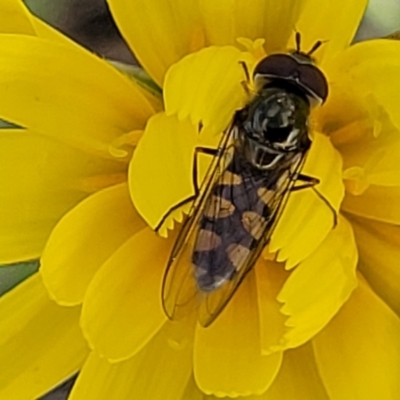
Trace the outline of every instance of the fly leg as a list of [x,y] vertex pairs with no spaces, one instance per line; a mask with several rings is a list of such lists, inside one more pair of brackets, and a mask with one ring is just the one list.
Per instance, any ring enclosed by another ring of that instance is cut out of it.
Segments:
[[242,85],[247,95],[250,96],[252,95],[252,92],[250,84],[250,75],[249,70],[247,64],[243,61],[239,61],[239,63],[242,67],[244,71],[245,76],[245,80],[243,81],[241,81],[241,86]]
[[244,71],[245,75],[246,81],[249,85],[250,82],[250,75],[249,70],[246,63],[243,61],[239,61],[239,63],[242,67]]
[[219,149],[208,148],[204,147],[195,147],[192,175],[194,194],[183,200],[171,207],[168,211],[162,218],[155,229],[155,232],[158,232],[162,225],[172,212],[183,206],[188,203],[192,202],[198,197],[200,193],[200,189],[197,178],[198,176],[198,163],[197,159],[199,154],[205,154],[214,157],[218,156],[220,152]]
[[319,192],[315,186],[319,184],[320,180],[317,178],[302,174],[296,174],[294,178],[297,182],[301,182],[301,184],[293,186],[290,190],[292,192],[308,188],[311,188],[314,192],[329,208],[332,211],[334,224],[334,229],[337,225],[338,221],[338,216],[336,211],[327,199]]
[[294,174],[293,179],[297,182],[299,182],[303,183],[300,185],[296,185],[291,188],[291,191],[296,191],[301,190],[307,188],[313,188],[320,183],[320,179],[306,175],[300,174]]
[[218,148],[216,149],[212,148],[200,147],[196,147],[195,150],[193,166],[192,175],[193,186],[195,191],[195,195],[191,199],[198,197],[200,193],[200,186],[198,182],[198,158],[199,154],[204,154],[210,156],[214,158],[218,156],[220,153],[220,149]]

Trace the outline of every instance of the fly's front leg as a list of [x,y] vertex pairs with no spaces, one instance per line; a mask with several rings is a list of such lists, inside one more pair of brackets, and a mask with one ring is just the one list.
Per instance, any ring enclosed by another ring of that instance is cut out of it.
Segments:
[[245,61],[239,61],[239,63],[242,67],[244,71],[245,79],[244,81],[241,81],[241,84],[245,91],[248,97],[249,96],[250,97],[253,93],[252,94],[250,75],[248,67]]
[[205,154],[210,156],[215,157],[220,153],[219,149],[208,148],[204,147],[195,148],[193,164],[192,175],[192,180],[193,184],[194,194],[185,199],[181,201],[177,204],[171,207],[168,211],[162,218],[155,229],[157,233],[171,213],[188,203],[192,202],[199,196],[200,192],[200,188],[198,182],[198,154]]
[[197,197],[200,193],[200,186],[198,180],[198,155],[200,154],[204,154],[216,158],[221,152],[219,148],[215,149],[215,148],[200,147],[196,147],[195,149],[193,165],[193,173],[192,177],[193,185],[195,191],[195,195],[193,197],[192,195],[192,200]]
[[337,225],[338,221],[338,216],[336,211],[327,199],[318,191],[316,187],[321,181],[317,178],[306,175],[300,174],[296,174],[294,177],[295,181],[300,183],[299,185],[295,185],[291,188],[291,192],[292,192],[304,189],[311,188],[316,195],[327,205],[332,212],[334,223],[333,221],[334,229]]

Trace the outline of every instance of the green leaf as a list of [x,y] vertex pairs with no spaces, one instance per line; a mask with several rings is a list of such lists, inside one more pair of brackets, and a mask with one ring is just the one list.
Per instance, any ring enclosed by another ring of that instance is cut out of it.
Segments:
[[53,23],[59,19],[64,14],[67,18],[68,4],[68,0],[55,1],[53,0],[23,0],[24,2],[33,13],[46,21]]
[[6,121],[0,119],[0,129],[7,129],[16,128],[20,128],[20,127],[16,125]]
[[107,60],[107,61],[122,73],[132,79],[139,84],[146,90],[158,97],[161,97],[162,93],[161,89],[148,75],[141,67],[134,65],[122,63],[117,61]]
[[4,266],[0,266],[0,296],[4,294],[34,273],[38,271],[39,265],[39,260],[32,260],[32,261],[20,263],[12,264]]

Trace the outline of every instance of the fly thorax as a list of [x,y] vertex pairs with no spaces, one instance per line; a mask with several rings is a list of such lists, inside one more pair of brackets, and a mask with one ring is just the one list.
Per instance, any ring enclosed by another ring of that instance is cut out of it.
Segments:
[[294,91],[290,91],[280,87],[265,87],[259,94],[248,106],[243,112],[241,116],[242,120],[241,136],[240,140],[244,155],[248,162],[260,169],[272,169],[291,153],[296,153],[303,150],[309,145],[309,139],[307,133],[307,121],[310,108],[306,97]]

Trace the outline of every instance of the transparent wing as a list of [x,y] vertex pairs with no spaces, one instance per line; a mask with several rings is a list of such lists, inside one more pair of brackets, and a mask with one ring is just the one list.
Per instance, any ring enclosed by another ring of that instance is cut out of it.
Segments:
[[235,126],[222,139],[219,154],[214,159],[198,196],[178,236],[169,260],[163,284],[163,306],[166,313],[171,319],[181,319],[194,308],[198,308],[198,320],[204,326],[210,325],[225,307],[247,274],[254,265],[262,250],[267,244],[297,176],[301,169],[305,159],[305,153],[299,153],[297,158],[286,167],[255,173],[249,170],[235,153],[234,146],[230,146],[235,135]]
[[[241,185],[227,185],[226,189],[230,191],[229,195],[225,194],[224,198],[230,196],[235,208],[235,215],[225,218],[218,218],[208,228],[218,232],[221,238],[223,258],[218,260],[218,268],[223,271],[223,282],[217,289],[203,294],[199,305],[198,318],[201,325],[206,326],[210,325],[226,306],[246,276],[250,271],[259,257],[262,251],[267,244],[286,203],[291,190],[295,182],[295,178],[301,169],[305,159],[305,154],[299,154],[298,159],[287,169],[283,171],[272,171],[259,178],[250,178]],[[212,264],[212,254],[206,255],[204,262]],[[224,209],[220,204],[216,208],[217,213]],[[229,274],[229,267],[223,268],[227,263],[233,269]]]
[[170,319],[180,319],[190,312],[193,307],[197,307],[203,297],[195,281],[191,261],[191,256],[200,218],[205,204],[215,183],[222,174],[226,167],[232,154],[233,148],[231,145],[235,132],[235,127],[231,127],[222,138],[218,148],[217,154],[212,161],[201,186],[199,189],[199,195],[194,201],[190,211],[183,224],[176,240],[169,259],[163,281],[162,292],[162,297],[163,307],[166,314]]

